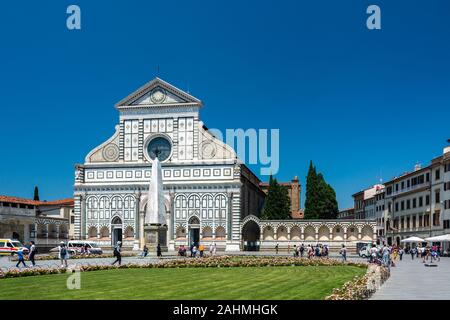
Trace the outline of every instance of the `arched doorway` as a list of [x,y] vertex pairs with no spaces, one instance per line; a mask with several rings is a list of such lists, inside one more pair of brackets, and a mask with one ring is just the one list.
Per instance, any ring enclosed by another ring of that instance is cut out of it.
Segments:
[[197,246],[199,245],[200,235],[200,222],[198,217],[194,216],[190,218],[188,223],[189,237],[189,245],[193,245]]
[[116,245],[118,241],[122,241],[122,221],[120,217],[117,216],[113,218],[111,222],[112,238],[112,245],[114,246]]
[[248,220],[243,227],[242,232],[242,238],[244,242],[243,244],[244,246],[244,251],[259,251],[260,229],[259,225],[254,221],[252,220]]

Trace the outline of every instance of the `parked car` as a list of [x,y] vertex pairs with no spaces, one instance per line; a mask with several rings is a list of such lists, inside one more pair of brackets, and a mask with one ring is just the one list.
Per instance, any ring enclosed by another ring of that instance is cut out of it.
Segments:
[[28,248],[24,247],[22,243],[21,242],[17,240],[7,239],[0,239],[0,255],[12,255],[19,250],[21,250],[26,254],[28,254],[29,250]]
[[370,247],[366,246],[365,246],[361,248],[358,253],[359,253],[359,256],[363,258],[367,258],[370,257]]
[[[80,254],[83,252],[83,248],[87,245],[89,253],[92,254],[101,254],[103,253],[102,249],[98,246],[98,244],[92,241],[74,240],[70,240],[67,244],[68,251],[70,255],[75,255]],[[58,252],[58,247],[56,247],[52,249],[51,248],[50,252]]]

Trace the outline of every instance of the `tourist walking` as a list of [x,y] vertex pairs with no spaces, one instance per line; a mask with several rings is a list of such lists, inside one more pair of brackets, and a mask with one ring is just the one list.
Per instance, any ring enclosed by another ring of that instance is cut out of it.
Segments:
[[293,250],[294,248],[293,252],[293,256],[296,257],[298,256],[298,251],[296,250],[298,250],[296,245],[294,245]]
[[213,254],[213,244],[211,243],[209,247],[209,252],[211,257]]
[[204,253],[204,246],[205,245],[201,244],[199,246],[200,257],[203,257]]
[[426,261],[427,259],[428,261],[428,246],[426,247],[422,247],[422,251],[421,254],[422,258],[422,262],[425,263]]
[[394,246],[392,249],[393,261],[396,261],[398,256],[398,250],[397,246]]
[[278,254],[279,248],[279,244],[277,243],[275,247],[276,254]]
[[88,255],[90,254],[89,250],[89,246],[86,242],[86,244],[84,244],[84,252],[87,256]]
[[416,248],[412,248],[410,251],[411,257],[413,261],[414,259],[415,254],[416,256]]
[[404,251],[402,247],[400,247],[398,251],[398,253],[400,261],[402,261],[402,257],[404,253]]
[[371,263],[375,263],[377,258],[378,250],[376,246],[376,245],[373,244],[370,250],[370,261]]
[[18,269],[21,262],[25,268],[26,266],[27,268],[26,262],[25,264],[24,258],[23,249],[19,249],[16,253],[18,257],[18,261],[16,265],[16,266]]
[[29,253],[28,258],[32,264],[32,266],[35,266],[35,255],[37,252],[36,246],[34,241],[30,241],[30,249]]
[[436,261],[436,259],[439,263],[440,259],[440,256],[438,251],[437,246],[433,246],[433,250],[431,252],[431,262]]
[[58,246],[59,258],[61,262],[61,267],[68,267],[68,265],[67,261],[69,257],[69,254],[65,243],[63,242],[61,242],[59,248]]
[[121,249],[122,245],[121,241],[117,241],[117,243],[115,247],[114,248],[113,254],[116,259],[112,264],[113,266],[116,263],[118,263],[120,267],[121,263]]
[[389,272],[390,270],[391,263],[390,258],[390,250],[385,244],[382,250],[383,258],[383,265],[386,267],[388,267]]
[[300,255],[302,259],[303,258],[305,249],[304,244],[302,243],[299,250],[300,251]]
[[193,241],[190,247],[191,258],[192,257],[194,257],[194,243]]
[[311,259],[314,255],[314,248],[310,245],[308,245],[308,258]]
[[158,243],[157,246],[157,257],[161,258],[162,257],[162,253],[160,243]]
[[213,255],[215,256],[217,251],[217,247],[215,242],[213,245]]
[[341,247],[340,253],[342,257],[342,261],[345,262],[347,261],[347,250],[344,244],[342,244],[342,249]]

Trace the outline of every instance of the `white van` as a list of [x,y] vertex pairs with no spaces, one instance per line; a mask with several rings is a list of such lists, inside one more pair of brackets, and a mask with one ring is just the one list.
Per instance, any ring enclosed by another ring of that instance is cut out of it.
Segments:
[[103,252],[101,248],[95,242],[89,241],[76,240],[72,240],[67,243],[69,253],[74,254],[79,254],[82,252],[82,248],[86,246],[87,246],[88,250],[90,254],[102,254]]
[[[89,254],[102,254],[103,252],[101,248],[96,243],[92,241],[76,240],[72,240],[67,243],[67,248],[70,255],[74,255],[83,253],[83,249],[86,245],[88,250]],[[58,247],[51,249],[50,252],[58,252]]]

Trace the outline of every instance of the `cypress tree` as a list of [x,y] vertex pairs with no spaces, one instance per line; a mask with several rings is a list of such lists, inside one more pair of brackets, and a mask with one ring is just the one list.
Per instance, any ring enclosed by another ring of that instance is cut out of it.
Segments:
[[307,180],[305,204],[305,211],[304,215],[305,219],[336,219],[338,211],[338,206],[334,189],[327,183],[321,173],[317,174],[316,170],[311,161],[308,173]]
[[318,219],[318,211],[317,207],[318,203],[318,195],[317,188],[318,186],[317,181],[318,177],[317,176],[316,169],[311,160],[310,163],[306,183],[305,207],[304,216],[305,219]]
[[279,185],[276,179],[271,176],[270,175],[269,184],[268,191],[265,202],[262,215],[262,219],[271,220],[286,219],[290,219],[290,201],[289,196],[287,190],[284,186]]
[[41,200],[39,198],[39,190],[37,186],[35,186],[34,191],[34,195],[33,199],[36,201],[37,201]]

